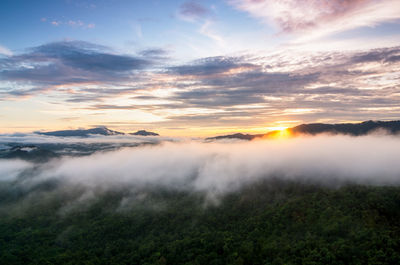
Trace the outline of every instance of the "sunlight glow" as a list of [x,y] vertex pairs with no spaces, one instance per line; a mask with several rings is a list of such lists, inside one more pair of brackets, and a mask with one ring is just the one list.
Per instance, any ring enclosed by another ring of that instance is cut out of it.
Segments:
[[279,140],[291,138],[293,135],[289,129],[287,128],[281,128],[283,129],[273,131],[270,133],[265,135],[264,139],[272,139]]

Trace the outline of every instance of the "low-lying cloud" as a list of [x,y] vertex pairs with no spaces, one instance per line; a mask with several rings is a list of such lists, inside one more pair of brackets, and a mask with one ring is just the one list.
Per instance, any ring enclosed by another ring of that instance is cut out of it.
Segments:
[[27,179],[27,164],[19,161],[5,160],[1,161],[2,181],[6,181],[25,169],[23,184],[31,187],[47,181],[58,181],[61,185],[82,187],[89,190],[100,190],[104,191],[123,188],[129,188],[136,190],[147,187],[162,187],[174,190],[203,192],[215,195],[237,190],[246,185],[265,179],[297,180],[303,182],[325,185],[336,187],[350,183],[366,185],[400,185],[400,164],[397,159],[400,155],[400,138],[395,136],[370,135],[361,137],[333,136],[302,137],[282,140],[263,140],[247,142],[220,142],[206,143],[197,141],[175,142],[167,142],[157,145],[133,147],[109,152],[100,152],[86,157],[66,157],[35,166],[34,176]]
[[15,181],[18,176],[23,172],[32,168],[33,165],[31,163],[20,160],[0,160],[0,182],[2,182]]
[[[44,143],[53,144],[83,144],[106,143],[135,143],[139,144],[144,143],[157,143],[161,141],[178,141],[179,138],[166,137],[158,136],[146,136],[146,137],[127,134],[123,135],[90,135],[87,137],[64,137],[43,135],[35,133],[13,133],[11,134],[0,134],[0,144],[7,145],[7,143],[26,144],[46,144]],[[1,145],[0,149],[2,149]]]

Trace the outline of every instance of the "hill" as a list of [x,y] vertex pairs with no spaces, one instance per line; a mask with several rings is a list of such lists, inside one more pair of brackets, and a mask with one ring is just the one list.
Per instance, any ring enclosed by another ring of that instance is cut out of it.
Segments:
[[[316,135],[324,133],[335,134],[339,134],[355,136],[359,136],[366,135],[375,131],[380,130],[384,130],[391,134],[398,134],[400,131],[400,121],[367,121],[360,123],[353,123],[331,124],[318,123],[306,124],[302,124],[295,127],[290,128],[286,129],[289,135],[295,136],[300,135]],[[225,135],[207,138],[207,140],[235,139],[250,140],[257,138],[273,138],[281,132],[279,131],[274,131],[264,134],[259,134],[255,135],[236,133],[238,134]]]
[[69,137],[87,137],[91,135],[102,135],[106,136],[111,135],[124,135],[124,133],[116,131],[111,130],[105,127],[95,127],[97,128],[87,129],[69,130],[65,130],[46,132],[36,132],[37,134],[50,136]]
[[315,123],[311,124],[303,124],[289,129],[291,133],[296,134],[307,134],[314,135],[322,133],[343,134],[349,135],[356,136],[366,135],[374,131],[379,130],[385,130],[389,133],[396,134],[400,132],[400,121],[366,121],[361,123],[354,123],[332,124]]
[[134,133],[130,133],[130,135],[143,136],[159,136],[159,134],[154,132],[150,132],[145,130],[138,130],[138,131]]

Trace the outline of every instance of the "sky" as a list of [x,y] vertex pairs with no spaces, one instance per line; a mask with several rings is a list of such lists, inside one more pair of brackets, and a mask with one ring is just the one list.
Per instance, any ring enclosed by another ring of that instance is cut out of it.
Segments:
[[3,0],[0,6],[0,133],[43,131],[65,129],[88,128],[101,125],[118,131],[133,132],[142,129],[155,131],[165,136],[209,136],[233,132],[261,133],[276,129],[314,122],[334,123],[373,120],[397,120],[400,116],[400,1],[396,0],[182,0],[161,1],[109,0],[43,0],[39,1]]

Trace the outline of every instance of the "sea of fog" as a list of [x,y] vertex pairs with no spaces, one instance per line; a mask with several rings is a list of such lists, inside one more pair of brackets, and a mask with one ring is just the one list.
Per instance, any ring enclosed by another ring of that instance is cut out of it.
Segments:
[[[11,183],[25,187],[32,187],[51,180],[66,186],[79,186],[88,190],[100,190],[105,191],[117,188],[135,188],[154,186],[180,190],[222,194],[239,189],[244,185],[265,179],[274,178],[285,180],[293,180],[336,187],[349,183],[368,185],[400,185],[400,136],[372,135],[355,137],[339,135],[333,136],[326,135],[297,137],[288,139],[244,141],[220,141],[208,142],[198,139],[168,139],[137,137],[96,137],[88,139],[71,139],[52,137],[48,138],[41,136],[34,139],[30,136],[19,135],[17,140],[24,144],[35,144],[48,142],[69,145],[81,141],[81,144],[135,142],[135,146],[123,146],[110,150],[96,150],[84,156],[63,155],[41,162],[34,162],[17,158],[11,159],[0,159],[0,183]],[[0,141],[4,150],[12,137],[15,146],[16,136],[4,136]]]

